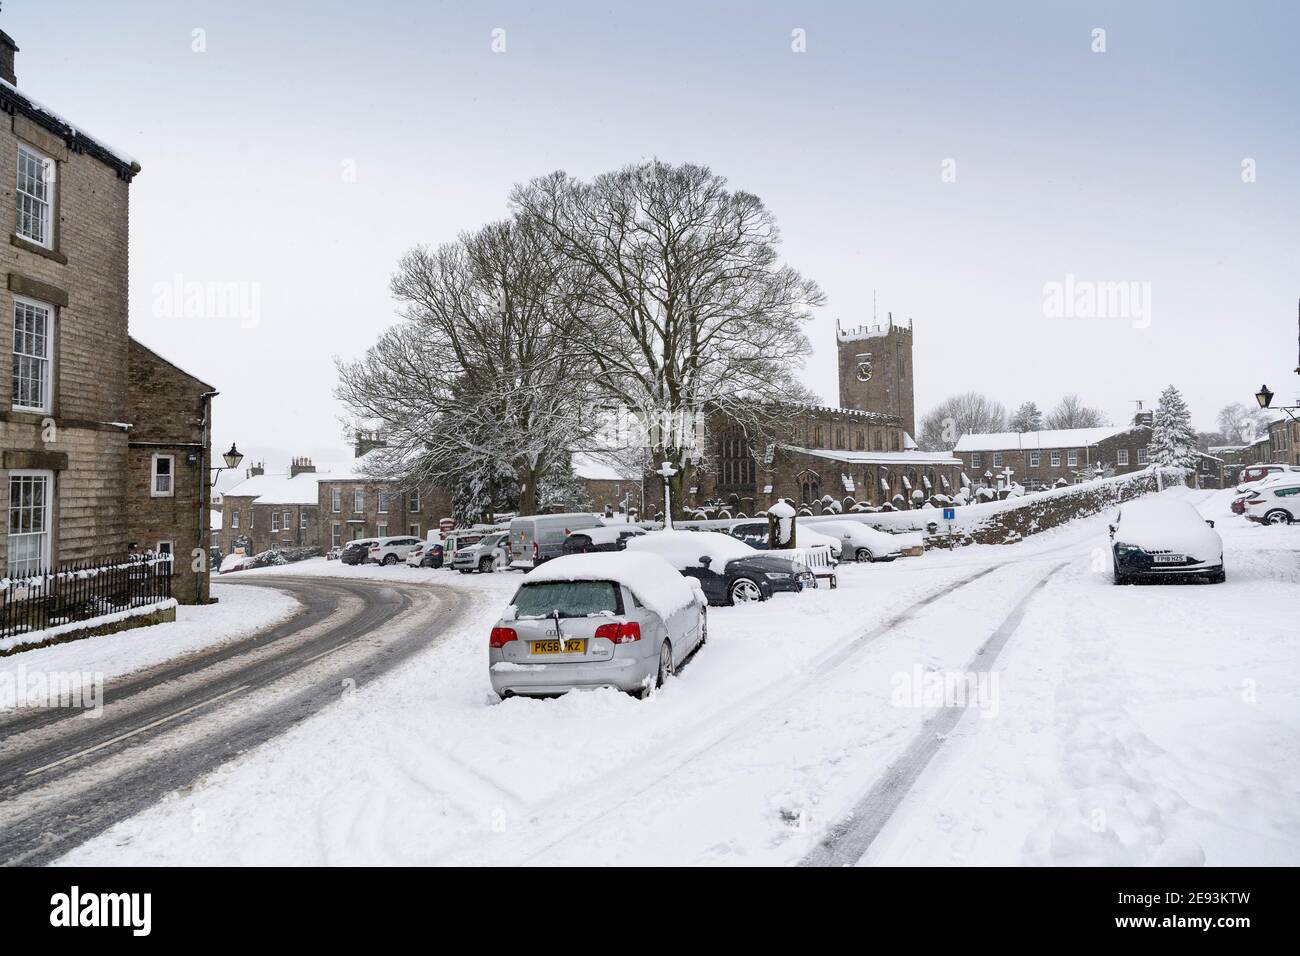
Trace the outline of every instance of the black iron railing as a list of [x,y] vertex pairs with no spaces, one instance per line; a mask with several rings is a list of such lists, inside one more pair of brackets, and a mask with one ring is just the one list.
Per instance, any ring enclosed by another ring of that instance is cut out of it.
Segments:
[[172,597],[172,559],[170,555],[141,554],[106,562],[71,563],[37,573],[0,580],[0,639],[36,632],[71,623],[87,622],[165,601]]

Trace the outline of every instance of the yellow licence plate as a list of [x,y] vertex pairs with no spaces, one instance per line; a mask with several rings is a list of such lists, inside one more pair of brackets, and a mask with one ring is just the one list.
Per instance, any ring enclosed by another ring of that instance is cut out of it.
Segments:
[[568,639],[562,642],[558,640],[531,641],[531,655],[546,655],[568,653],[575,653],[580,654],[585,653],[586,639]]

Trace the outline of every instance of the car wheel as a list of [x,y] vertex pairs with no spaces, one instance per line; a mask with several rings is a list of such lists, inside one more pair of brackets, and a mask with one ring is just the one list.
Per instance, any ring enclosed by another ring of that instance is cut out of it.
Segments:
[[391,565],[397,562],[398,559],[396,555],[390,554],[383,558],[381,563],[384,565]]
[[471,574],[473,570],[472,568],[457,568],[458,571],[463,574]]
[[657,672],[653,680],[648,681],[639,694],[640,699],[645,700],[652,697],[658,688],[662,687],[665,681],[673,673],[672,650],[671,645],[666,639],[660,647]]
[[865,563],[875,561],[870,551],[865,548],[859,548],[856,552],[856,561],[860,563]]
[[1131,581],[1130,577],[1122,572],[1116,567],[1113,573],[1113,580],[1115,585],[1125,585],[1130,583]]
[[701,633],[698,646],[702,647],[707,641],[707,609],[701,609],[701,622],[700,629]]
[[488,556],[480,560],[479,565],[479,569],[480,573],[490,573],[494,571],[494,560]]
[[1264,521],[1269,524],[1277,525],[1290,523],[1291,517],[1287,511],[1280,509],[1276,509],[1268,512],[1264,515]]
[[729,600],[732,605],[763,600],[763,596],[760,588],[756,582],[748,578],[738,578],[731,586],[729,590]]

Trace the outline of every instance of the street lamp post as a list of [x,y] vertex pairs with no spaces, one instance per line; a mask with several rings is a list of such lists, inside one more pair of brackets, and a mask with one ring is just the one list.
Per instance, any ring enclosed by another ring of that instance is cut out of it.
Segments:
[[672,519],[670,479],[679,472],[670,462],[665,461],[657,472],[664,480],[664,525],[666,531],[673,528]]
[[236,469],[242,461],[243,455],[237,451],[236,444],[232,442],[231,449],[222,456],[225,463],[224,467],[210,468],[214,473],[208,485],[214,488],[221,472],[228,469]]

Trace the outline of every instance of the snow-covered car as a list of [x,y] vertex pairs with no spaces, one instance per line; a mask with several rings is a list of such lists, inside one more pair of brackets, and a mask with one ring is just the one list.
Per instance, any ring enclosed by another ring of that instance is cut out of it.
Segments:
[[1253,465],[1245,467],[1240,476],[1240,480],[1234,489],[1238,492],[1244,492],[1250,489],[1252,485],[1283,473],[1300,473],[1300,465],[1293,465],[1282,463],[1268,463],[1270,464]]
[[665,560],[683,575],[698,581],[710,605],[729,605],[767,600],[773,593],[785,591],[794,592],[817,586],[812,570],[797,557],[776,552],[760,552],[726,534],[706,531],[661,530],[630,538],[626,546],[629,552],[654,554]]
[[444,554],[443,545],[440,541],[424,541],[414,547],[406,554],[406,564],[410,567],[427,567],[438,568],[442,567]]
[[1213,522],[1206,520],[1187,502],[1161,496],[1136,499],[1123,505],[1110,529],[1115,584],[1123,584],[1169,577],[1204,577],[1212,583],[1222,583],[1226,578],[1221,537],[1213,528]]
[[373,563],[384,565],[391,565],[405,560],[408,552],[414,547],[421,543],[420,538],[409,536],[391,536],[378,539],[369,547],[368,560]]
[[489,573],[510,566],[509,532],[497,532],[483,537],[474,543],[458,548],[452,554],[450,558],[451,566],[462,573]]
[[601,519],[591,513],[564,513],[549,515],[518,516],[512,519],[509,528],[510,551],[512,558],[511,567],[525,569],[534,567],[561,555],[565,540],[574,530],[589,529],[603,526]]
[[489,642],[489,674],[494,691],[502,698],[518,695],[549,696],[580,688],[610,687],[648,697],[707,639],[707,605],[699,585],[653,554],[619,552],[560,556],[527,573],[509,606],[491,631]]
[[[838,563],[843,552],[843,544],[839,538],[816,530],[819,525],[800,523],[796,526],[795,537],[799,548],[812,548],[823,547],[828,548],[834,561]],[[768,527],[767,520],[737,524],[731,527],[727,533],[757,550],[768,550]]]
[[625,550],[627,539],[644,534],[645,530],[633,525],[622,524],[583,529],[571,532],[565,539],[561,550],[562,554],[576,554]]
[[[813,526],[816,531],[836,537],[840,540],[844,553],[857,562],[892,561],[902,555],[901,537],[865,525],[859,522],[845,521],[841,522],[816,522]],[[805,526],[797,532],[800,543],[804,543]]]
[[1300,475],[1293,474],[1290,481],[1275,481],[1261,482],[1242,499],[1245,516],[1250,520],[1268,524],[1289,524],[1300,520]]
[[366,563],[369,555],[370,548],[379,539],[369,538],[353,540],[344,545],[341,551],[339,560],[346,565],[357,565]]

